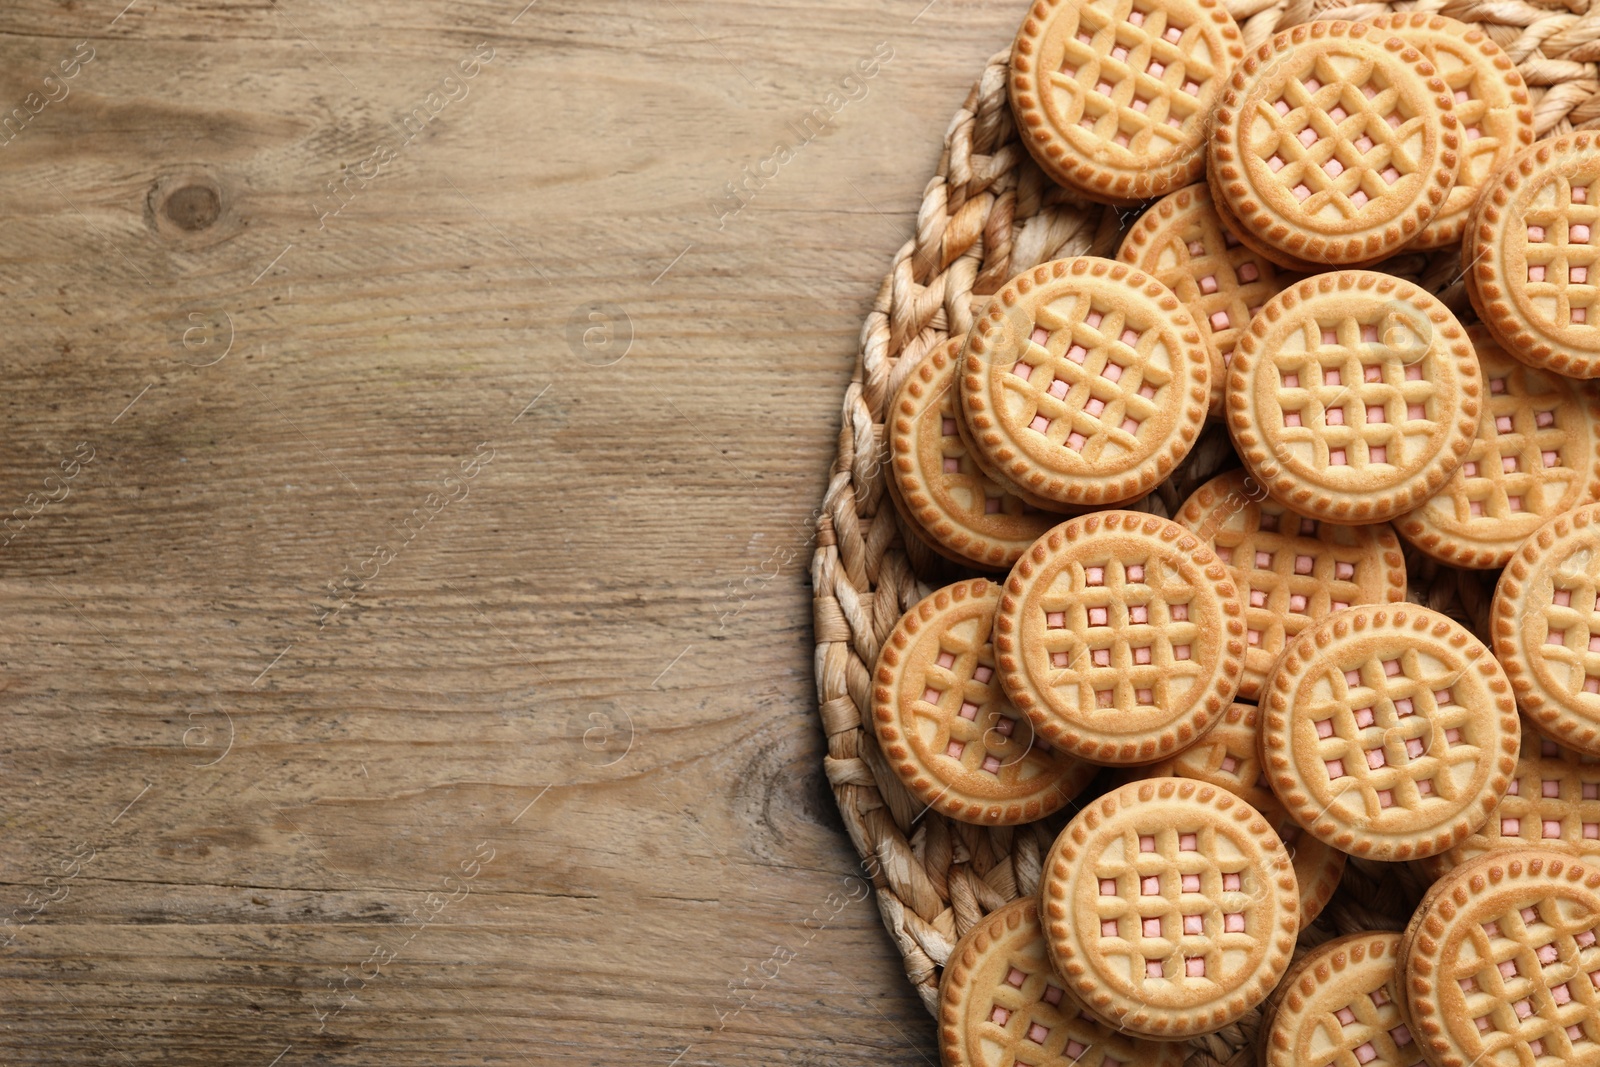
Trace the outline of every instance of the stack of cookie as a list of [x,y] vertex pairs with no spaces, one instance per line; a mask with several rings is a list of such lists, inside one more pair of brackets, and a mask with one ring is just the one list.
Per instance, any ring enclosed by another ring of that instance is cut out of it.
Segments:
[[[1074,196],[1142,210],[1114,260],[1086,256],[1043,263],[1004,283],[961,335],[904,369],[888,412],[888,487],[909,541],[964,575],[908,610],[884,642],[872,679],[872,719],[882,758],[923,808],[987,827],[1046,821],[1058,835],[1032,886],[967,930],[945,962],[939,1023],[945,1064],[1181,1064],[1187,1039],[1228,1029],[1260,1009],[1259,1058],[1284,1067],[1600,1063],[1600,399],[1600,175],[1600,146],[1586,133],[1535,143],[1527,90],[1507,56],[1478,29],[1424,13],[1302,24],[1251,53],[1217,0],[1035,0],[1013,47],[1010,92],[1016,123],[1040,170]],[[1366,871],[1391,863],[1428,889],[1402,931],[1317,927],[1351,856]],[[1481,632],[1408,598],[1405,544],[1431,566],[1503,571]],[[1152,499],[1207,431],[1220,419],[1239,460],[1170,513]],[[1397,253],[1461,245],[1469,309],[1384,269]]]

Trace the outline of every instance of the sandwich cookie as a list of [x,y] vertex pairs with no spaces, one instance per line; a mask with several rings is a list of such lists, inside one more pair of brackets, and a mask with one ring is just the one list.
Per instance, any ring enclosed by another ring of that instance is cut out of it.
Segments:
[[946,964],[939,987],[939,1037],[943,1067],[1182,1067],[1185,1050],[1181,1044],[1146,1040],[1119,1032],[1088,1016],[1049,965],[1036,900],[1031,897],[1013,902],[989,914],[957,943]]
[[1202,183],[1176,191],[1150,207],[1124,239],[1116,258],[1151,275],[1172,290],[1189,310],[1213,353],[1213,381],[1210,398],[1210,415],[1221,417],[1225,371],[1245,327],[1266,302],[1296,278],[1274,262],[1248,248],[1222,222],[1215,209],[1207,186]]
[[1424,1061],[1421,1049],[1402,1014],[1399,1003],[1399,933],[1359,933],[1329,941],[1308,952],[1290,971],[1264,1008],[1260,1061],[1263,1067],[1411,1067]]
[[1091,256],[1046,263],[1012,279],[993,297],[972,328],[962,358],[960,401],[975,459],[1000,484],[1061,505],[1107,505],[1136,500],[1160,483],[1191,450],[1204,424],[1211,382],[1211,355],[1188,311],[1165,285],[1126,265]]
[[1071,520],[1049,531],[1022,556],[1006,581],[996,617],[994,645],[1000,680],[1005,692],[1052,746],[1101,764],[1148,764],[1190,746],[1208,730],[1237,693],[1245,649],[1243,608],[1226,568],[1196,536],[1171,521],[1143,513],[1107,510]]
[[1293,817],[1314,836],[1353,855],[1389,862],[1433,855],[1459,843],[1481,827],[1508,787],[1519,752],[1520,725],[1506,677],[1490,652],[1458,623],[1425,607],[1357,607],[1333,615],[1305,631],[1288,646],[1263,687],[1261,753],[1270,786]]
[[1023,143],[1048,176],[1092,199],[1112,204],[1130,204],[1161,196],[1201,178],[1205,166],[1204,139],[1208,118],[1243,50],[1239,28],[1218,0],[1035,0],[1015,39],[1010,64],[1010,100]]
[[1245,603],[1247,655],[1239,692],[1241,699],[1256,700],[1263,680],[1288,640],[1316,621],[1348,607],[1402,601],[1406,593],[1406,570],[1398,539],[1388,523],[1342,526],[1297,515],[1270,498],[1259,482],[1244,472],[1234,469],[1200,486],[1179,511],[1175,519],[1209,544],[1228,569]]
[[1236,66],[1215,116],[1207,173],[1214,197],[1241,223],[1240,238],[1291,268],[1304,262],[1355,267],[1380,261],[1416,240],[1444,206],[1457,175],[1458,128],[1451,91],[1420,51],[1391,33],[1363,23],[1320,20],[1282,31]]
[[962,339],[956,338],[930,352],[905,379],[892,403],[888,424],[892,484],[904,515],[913,521],[926,540],[939,553],[956,562],[981,568],[1007,569],[1035,539],[1060,520],[1015,497],[986,476],[968,454],[959,432],[959,405],[955,389]]
[[1131,782],[1092,803],[1070,821],[1047,856],[1040,888],[1041,910],[1048,953],[1057,972],[1092,1014],[1123,1031],[1173,1041],[1215,1031],[1240,1018],[1267,996],[1287,968],[1299,926],[1298,892],[1292,863],[1278,836],[1259,812],[1227,790],[1178,777]]
[[1087,785],[1097,769],[1037,740],[1030,724],[1006,699],[997,680],[990,635],[1000,588],[982,578],[949,585],[925,598],[903,616],[882,647],[874,673],[872,719],[883,754],[911,793],[922,803],[960,821],[989,825],[1011,825],[1038,820],[1061,808]]
[[1437,493],[1466,457],[1478,429],[1482,387],[1478,361],[1463,327],[1437,298],[1409,282],[1371,271],[1346,270],[1312,277],[1280,293],[1255,317],[1235,352],[1227,386],[1228,428],[1247,468],[1273,497],[1302,515],[1343,524],[1377,523],[1415,509]]

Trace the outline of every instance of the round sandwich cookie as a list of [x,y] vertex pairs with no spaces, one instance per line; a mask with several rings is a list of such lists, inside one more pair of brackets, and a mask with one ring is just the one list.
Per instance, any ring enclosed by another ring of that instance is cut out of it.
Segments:
[[1312,835],[1348,853],[1374,860],[1398,861],[1436,854],[1462,841],[1484,824],[1515,773],[1521,729],[1506,677],[1490,652],[1459,624],[1437,612],[1413,605],[1352,608],[1331,616],[1303,632],[1285,650],[1262,692],[1261,754],[1271,788],[1290,813]]
[[1577,753],[1524,728],[1516,770],[1506,792],[1483,826],[1460,844],[1436,856],[1425,859],[1422,866],[1434,879],[1463,863],[1487,853],[1535,847],[1553,849],[1591,857],[1600,856],[1600,757]]
[[989,914],[958,942],[945,965],[939,988],[939,1036],[942,1064],[946,1067],[1182,1067],[1185,1050],[1181,1044],[1149,1040],[1118,1032],[1089,1016],[1049,965],[1036,899],[1030,897],[1013,902]]
[[934,592],[904,614],[881,649],[874,673],[872,719],[883,754],[912,794],[924,804],[960,821],[989,825],[1010,825],[1035,821],[1061,808],[1089,783],[1097,769],[1054,749],[1036,738],[1029,722],[1007,700],[996,678],[991,633],[1000,587],[982,578],[960,582]]
[[1228,568],[1245,604],[1247,650],[1239,694],[1245,700],[1257,699],[1263,680],[1287,642],[1306,627],[1332,613],[1353,606],[1404,601],[1407,576],[1398,538],[1386,522],[1347,527],[1297,515],[1270,498],[1259,482],[1239,469],[1218,476],[1197,489],[1176,515],[1176,520],[1205,541]]
[[1273,795],[1262,770],[1258,751],[1258,707],[1246,704],[1233,704],[1203,739],[1177,756],[1154,764],[1144,772],[1150,777],[1180,777],[1204,782],[1225,789],[1249,803],[1273,826],[1291,856],[1299,892],[1300,922],[1302,929],[1316,918],[1337,888],[1345,865],[1346,854],[1303,832]]
[[1516,359],[1574,378],[1600,378],[1600,231],[1600,142],[1591,131],[1536,142],[1497,170],[1481,191],[1469,221],[1462,252],[1468,294],[1481,319]]
[[1208,187],[1202,183],[1176,191],[1150,207],[1124,238],[1116,258],[1149,274],[1172,290],[1190,311],[1213,355],[1209,414],[1221,418],[1225,373],[1235,347],[1249,321],[1273,295],[1298,278],[1246,246],[1224,226],[1213,205]]
[[1128,205],[1161,196],[1201,178],[1205,163],[1204,142],[1207,120],[1243,50],[1239,28],[1218,0],[1035,0],[1015,39],[1010,64],[1010,100],[1023,143],[1047,175],[1093,200]]
[[904,511],[939,553],[956,562],[984,568],[1007,569],[1033,541],[1060,519],[1043,513],[1002,488],[982,472],[968,454],[959,432],[959,406],[955,387],[963,339],[956,338],[928,353],[904,380],[891,406],[888,429],[892,484]]
[[1596,602],[1600,584],[1600,504],[1590,504],[1554,518],[1535,531],[1513,556],[1498,580],[1491,608],[1491,639],[1528,723],[1543,734],[1578,751],[1600,755],[1600,608]]
[[1184,749],[1199,739],[1231,702],[1239,684],[1245,647],[1243,608],[1226,568],[1196,536],[1174,522],[1144,513],[1108,510],[1069,520],[1041,537],[1016,564],[1005,584],[996,616],[994,646],[1000,681],[1007,695],[1052,746],[1101,764],[1148,764]]
[[1403,1016],[1399,1002],[1399,933],[1372,932],[1349,935],[1324,943],[1299,959],[1264,1007],[1260,1042],[1262,1067],[1411,1067],[1424,1061],[1421,1049]]
[[1210,353],[1189,313],[1165,285],[1126,265],[1091,256],[1046,263],[1010,280],[989,303],[972,328],[963,353],[958,392],[974,456],[998,483],[1061,505],[1107,505],[1136,500],[1164,479],[1192,448],[1205,422],[1211,377]]
[[1379,33],[1392,33],[1422,53],[1451,94],[1454,114],[1459,125],[1459,165],[1455,183],[1437,214],[1408,248],[1414,250],[1446,247],[1460,241],[1470,212],[1483,185],[1494,171],[1535,140],[1534,118],[1527,86],[1512,60],[1479,28],[1447,17],[1417,11],[1383,15],[1367,20]]
[[1458,128],[1451,91],[1419,50],[1391,33],[1361,22],[1319,21],[1282,31],[1236,66],[1214,118],[1207,173],[1214,197],[1239,221],[1241,239],[1291,267],[1304,263],[1357,266],[1378,262],[1415,241],[1443,207],[1458,175]]
[[1263,1001],[1289,965],[1299,925],[1298,891],[1291,859],[1277,835],[1260,813],[1229,791],[1183,778],[1159,778],[1132,782],[1109,793],[1082,810],[1059,835],[1045,861],[1039,894],[1047,949],[1056,971],[1091,1013],[1124,1032],[1176,1041],[1223,1028]]
[[1235,352],[1227,385],[1228,429],[1247,468],[1275,499],[1302,515],[1342,524],[1380,522],[1413,510],[1437,493],[1465,459],[1479,427],[1482,385],[1478,361],[1464,328],[1437,298],[1409,282],[1376,272],[1349,270],[1315,276],[1281,292],[1254,319]]
[[1503,567],[1532,532],[1554,516],[1600,499],[1600,392],[1591,386],[1523,364],[1509,356],[1480,325],[1468,329],[1485,384],[1484,405],[1476,437],[1460,466],[1437,494],[1419,508],[1395,520],[1404,539],[1428,555],[1458,567],[1487,569]]
[[1474,1064],[1600,1064],[1600,870],[1588,862],[1548,850],[1530,849],[1486,855],[1454,869],[1428,891],[1403,937],[1401,948],[1403,1002],[1415,1038],[1434,1067],[1469,1067]]

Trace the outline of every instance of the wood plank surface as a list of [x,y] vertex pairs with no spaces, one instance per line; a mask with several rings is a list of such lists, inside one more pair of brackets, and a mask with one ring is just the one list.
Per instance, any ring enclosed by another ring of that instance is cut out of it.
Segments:
[[930,1064],[932,1024],[905,983],[821,774],[806,564],[860,322],[894,251],[909,235],[947,123],[987,57],[1010,40],[1021,5],[980,0],[733,0],[428,2],[21,0],[0,13],[0,366],[0,595],[0,1064]]

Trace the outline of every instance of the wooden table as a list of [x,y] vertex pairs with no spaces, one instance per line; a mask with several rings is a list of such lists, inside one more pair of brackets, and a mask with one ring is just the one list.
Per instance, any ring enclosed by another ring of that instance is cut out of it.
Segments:
[[3,737],[0,741],[0,1062],[85,1065],[934,1063],[931,1022],[906,986],[820,772],[806,567],[860,322],[894,250],[908,237],[946,125],[987,56],[1010,39],[1021,5],[973,0],[729,0],[210,4],[189,0],[24,0],[0,16],[4,433],[0,441]]

